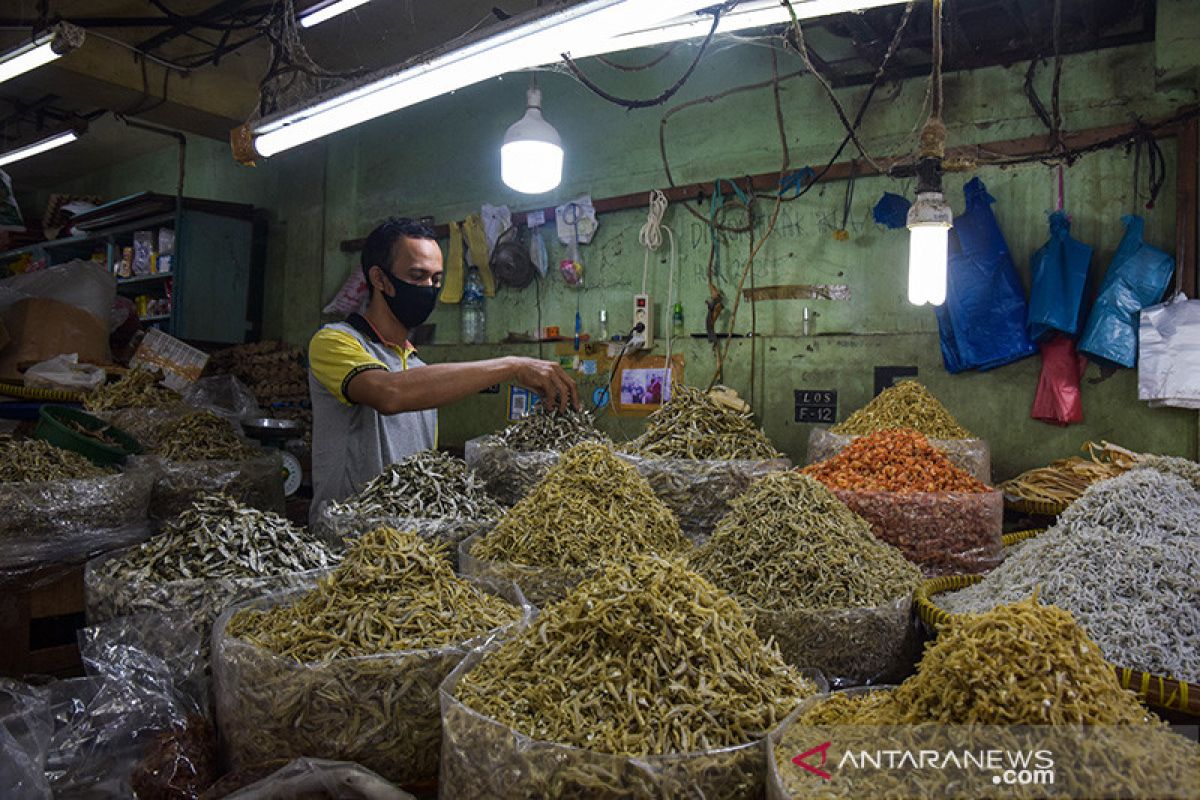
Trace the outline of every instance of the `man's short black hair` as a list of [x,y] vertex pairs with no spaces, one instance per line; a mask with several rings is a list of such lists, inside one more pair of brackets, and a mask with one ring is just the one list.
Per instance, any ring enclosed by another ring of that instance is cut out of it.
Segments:
[[361,267],[370,287],[368,271],[371,267],[377,265],[386,271],[390,271],[394,244],[402,237],[431,240],[436,239],[434,231],[427,225],[418,220],[405,217],[390,217],[378,226],[368,235],[361,253]]

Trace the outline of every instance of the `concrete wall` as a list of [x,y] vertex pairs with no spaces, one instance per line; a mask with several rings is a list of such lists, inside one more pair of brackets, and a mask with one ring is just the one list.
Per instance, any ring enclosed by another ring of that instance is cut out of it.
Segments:
[[[568,152],[563,185],[549,196],[528,200],[506,190],[499,180],[498,145],[505,128],[521,114],[526,81],[518,75],[471,87],[284,154],[251,171],[233,165],[223,144],[205,142],[190,149],[188,194],[255,202],[274,214],[266,334],[303,343],[319,323],[319,310],[358,261],[340,250],[339,241],[363,235],[387,214],[433,215],[440,221],[461,218],[486,202],[522,209],[558,204],[586,192],[599,198],[665,186],[657,133],[663,108],[628,112],[604,102],[564,75],[541,76],[546,117],[558,128]],[[767,432],[793,459],[802,460],[810,426],[793,422],[793,389],[837,389],[841,419],[870,398],[876,365],[911,365],[966,426],[991,442],[999,477],[1072,453],[1087,439],[1108,439],[1134,448],[1196,456],[1197,415],[1173,410],[1149,410],[1136,401],[1136,371],[1124,370],[1101,382],[1094,366],[1084,383],[1084,424],[1062,429],[1028,419],[1041,362],[1036,357],[989,373],[949,376],[942,368],[933,311],[909,306],[905,299],[907,235],[874,225],[870,209],[885,190],[912,196],[913,183],[873,178],[856,181],[846,242],[831,237],[840,222],[847,183],[831,183],[784,207],[777,228],[755,262],[755,283],[846,283],[853,293],[849,301],[775,301],[756,304],[755,338],[734,341],[723,379],[749,397],[754,348],[754,406]],[[610,333],[629,328],[631,295],[641,288],[644,251],[636,238],[646,212],[637,210],[602,216],[597,240],[583,249],[587,288],[578,293],[553,274],[539,289],[503,289],[487,304],[489,345],[459,345],[458,306],[438,306],[436,343],[422,350],[430,361],[466,360],[510,352],[538,355],[538,345],[499,345],[508,332],[534,332],[539,306],[542,322],[571,330],[577,301],[587,330],[595,332],[599,309],[607,309]],[[1163,0],[1158,42],[1067,57],[1063,83],[1064,117],[1070,130],[1165,117],[1196,98],[1194,31],[1200,18],[1196,4]],[[779,169],[781,157],[770,90],[756,90],[690,108],[671,117],[666,141],[676,182],[706,181]],[[1101,276],[1122,234],[1120,215],[1137,211],[1147,217],[1147,241],[1175,252],[1174,141],[1163,141],[1168,178],[1152,211],[1133,192],[1133,157],[1118,149],[1087,156],[1067,170],[1067,203],[1077,237],[1097,249],[1092,272]],[[1025,64],[947,75],[946,99],[950,144],[984,143],[1043,133],[1021,92]],[[1029,257],[1047,238],[1046,214],[1053,206],[1052,169],[1041,165],[976,170],[997,200],[995,211],[1026,283]],[[784,82],[782,94],[792,167],[826,162],[843,133],[817,83],[807,77]],[[875,155],[910,154],[925,113],[926,83],[915,80],[881,89],[863,127],[863,140]],[[709,246],[707,228],[680,207],[671,207],[665,220],[678,240],[677,288],[689,333],[702,331]],[[750,44],[722,44],[667,107],[770,77],[770,51]],[[504,425],[504,396],[482,395],[442,411],[442,442],[456,444]],[[692,54],[683,48],[649,73],[622,74],[595,63],[590,71],[616,94],[651,97],[676,78]],[[169,149],[158,158],[89,177],[71,189],[117,186],[172,189],[175,157]],[[731,301],[750,242],[745,236],[721,241],[718,284]],[[674,348],[685,356],[687,382],[708,384],[716,359],[705,341],[689,338]],[[656,297],[660,332],[669,325],[667,248],[650,262],[648,288]],[[635,435],[640,422],[606,416],[604,425],[620,435]],[[961,213],[963,174],[948,179],[948,200]],[[815,314],[811,337],[800,335],[802,307]],[[743,303],[735,328],[751,332],[751,309]],[[856,107],[865,89],[839,92],[846,107]],[[781,55],[781,74],[800,69],[796,57]],[[1164,19],[1178,21],[1179,36],[1163,35]],[[758,237],[772,204],[760,201]],[[1044,97],[1049,93],[1048,69],[1038,82]],[[549,241],[553,264],[565,249]],[[602,380],[580,376],[589,389]]]

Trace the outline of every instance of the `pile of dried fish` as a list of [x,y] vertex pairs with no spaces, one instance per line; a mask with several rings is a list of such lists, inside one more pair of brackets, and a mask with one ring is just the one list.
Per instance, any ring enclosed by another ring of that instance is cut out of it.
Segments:
[[104,385],[88,396],[84,402],[85,409],[91,412],[125,408],[141,408],[170,407],[180,403],[179,393],[158,384],[162,376],[157,370],[151,370],[139,367],[132,370],[115,383]]
[[772,797],[831,796],[945,796],[950,786],[991,785],[991,773],[948,763],[944,769],[910,770],[840,770],[833,781],[821,781],[791,760],[818,741],[835,741],[827,760],[838,766],[844,752],[889,749],[905,751],[1053,750],[1054,790],[1070,796],[1173,796],[1195,776],[1200,763],[1200,747],[1173,733],[1138,704],[1134,694],[1123,689],[1097,647],[1066,611],[1027,600],[982,614],[953,619],[927,649],[915,675],[891,690],[835,696],[810,703],[772,739]]
[[308,593],[270,596],[223,617],[215,632],[218,715],[235,770],[266,760],[304,755],[357,762],[398,783],[436,775],[441,731],[437,687],[474,643],[522,619],[522,608],[454,575],[442,543],[430,543],[413,533],[381,528],[356,539],[339,569]]
[[1010,500],[1039,502],[1065,506],[1075,501],[1094,483],[1123,474],[1147,457],[1104,441],[1098,444],[1088,441],[1080,448],[1088,454],[1087,459],[1076,456],[1055,460],[1046,466],[1029,470],[997,486]]
[[493,575],[516,581],[537,606],[560,598],[581,579],[605,561],[643,553],[669,554],[689,546],[672,514],[656,496],[642,477],[603,443],[584,443],[571,448],[524,499],[506,513],[490,533],[469,542],[469,552],[460,556],[463,570],[471,574]]
[[758,741],[818,686],[784,663],[754,632],[748,617],[734,599],[675,560],[642,555],[624,563],[610,563],[601,573],[579,585],[566,599],[547,608],[518,637],[471,656],[442,686],[445,735],[441,789],[448,796],[482,798],[536,797],[583,798],[705,797],[754,798],[762,795],[763,767]]
[[19,482],[24,483],[96,478],[113,474],[114,470],[98,467],[82,455],[55,446],[41,440],[19,440],[6,437],[0,439],[0,483]]
[[504,510],[487,493],[481,480],[474,475],[463,460],[439,451],[423,451],[390,465],[357,494],[343,502],[331,502],[319,512],[315,526],[320,534],[335,545],[371,529],[384,525],[414,530],[424,536],[450,543],[456,564],[458,543],[472,534],[484,529],[490,521],[498,518]]
[[166,526],[160,535],[118,554],[89,562],[85,571],[85,596],[89,624],[143,612],[186,615],[189,624],[203,631],[202,646],[207,654],[210,627],[222,611],[237,603],[279,589],[309,586],[337,561],[323,544],[278,515],[249,508],[222,494],[203,497]]
[[499,434],[482,437],[466,442],[466,459],[468,466],[483,482],[490,495],[506,506],[514,505],[532,489],[558,461],[562,452],[584,441],[611,443],[607,436],[595,428],[593,416],[587,411],[552,412],[540,405],[533,413],[515,422]]
[[263,449],[240,437],[229,421],[209,411],[198,410],[163,422],[157,437],[159,443],[155,451],[159,456],[176,461],[249,460],[262,457]]
[[817,481],[792,470],[765,476],[731,504],[731,510],[719,523],[712,537],[689,557],[692,568],[739,599],[744,607],[754,613],[756,631],[765,639],[774,638],[785,660],[796,666],[819,668],[834,686],[883,681],[904,668],[914,646],[909,623],[912,594],[921,581],[921,573],[901,552],[873,536],[870,524],[850,510]]
[[[1115,665],[1200,683],[1200,566],[1200,488],[1180,476],[1141,466],[1115,478],[1096,483],[1060,517],[1055,526],[1023,546],[977,584],[953,593],[937,595],[934,602],[953,614],[977,612],[1030,595],[1036,587],[1040,600],[1069,610]],[[1186,472],[1190,463],[1180,459]]]
[[782,458],[781,454],[754,423],[750,413],[734,410],[701,390],[681,384],[673,386],[671,399],[648,417],[646,431],[625,448],[628,453],[649,458],[707,460],[765,460]]
[[973,438],[971,433],[961,426],[940,401],[921,384],[914,380],[903,380],[883,391],[866,405],[856,411],[844,421],[830,428],[833,433],[847,435],[863,435],[894,428],[907,428],[916,430],[930,438],[946,440]]

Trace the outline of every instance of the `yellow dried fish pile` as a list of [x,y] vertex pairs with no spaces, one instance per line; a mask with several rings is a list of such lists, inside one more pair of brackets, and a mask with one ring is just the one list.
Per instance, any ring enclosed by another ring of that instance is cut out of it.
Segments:
[[494,529],[474,545],[470,554],[475,558],[533,566],[590,569],[607,560],[642,553],[667,554],[689,546],[671,512],[655,495],[646,480],[603,443],[583,443],[571,448],[528,495],[503,515]]
[[945,440],[965,439],[972,438],[972,434],[960,425],[947,409],[926,387],[914,380],[903,380],[885,390],[864,406],[853,413],[844,421],[832,427],[831,433],[847,435],[864,435],[895,428],[906,428],[916,430],[930,438]]
[[[712,753],[757,742],[818,686],[787,665],[755,634],[748,617],[734,599],[674,559],[638,555],[625,563],[612,563],[596,576],[581,583],[566,599],[545,609],[525,632],[483,654],[473,666],[447,680],[444,722],[447,740],[442,787],[455,797],[640,797],[655,796],[756,797],[761,792],[762,762],[756,747]],[[655,755],[695,754],[694,759],[679,759],[656,773]],[[557,750],[550,743],[578,748]]]
[[113,474],[112,470],[99,467],[80,454],[57,447],[41,440],[18,440],[3,436],[0,440],[0,483],[42,482],[104,477]]
[[677,383],[673,388],[671,399],[648,417],[646,431],[625,448],[626,452],[649,458],[708,460],[765,460],[781,458],[781,454],[754,423],[750,413],[734,410],[700,389]]
[[162,377],[161,372],[139,367],[131,370],[115,383],[103,385],[87,397],[84,402],[85,409],[91,412],[102,411],[124,408],[144,408],[167,407],[178,405],[181,401],[180,395],[174,391],[158,384]]

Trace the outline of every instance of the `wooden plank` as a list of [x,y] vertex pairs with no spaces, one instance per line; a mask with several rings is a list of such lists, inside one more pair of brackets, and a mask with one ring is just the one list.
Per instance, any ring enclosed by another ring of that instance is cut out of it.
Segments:
[[1200,210],[1198,199],[1198,162],[1200,158],[1200,123],[1194,118],[1183,124],[1177,140],[1177,177],[1176,267],[1179,272],[1179,288],[1190,298],[1196,298],[1197,276],[1198,214]]
[[[980,162],[997,158],[1020,158],[1032,156],[1049,150],[1053,142],[1048,134],[1009,140],[948,148],[946,159],[953,169],[967,171],[976,169]],[[1064,134],[1064,142],[1071,150],[1080,150],[1131,135],[1138,130],[1138,124],[1131,123],[1089,129]],[[592,201],[598,214],[647,207],[650,189]],[[853,174],[857,179],[877,175],[881,172],[861,161],[834,163],[821,178],[822,183],[846,180]],[[689,184],[661,189],[668,200],[675,203],[704,200],[713,194],[713,182]],[[737,178],[737,184],[745,190],[748,184],[755,191],[774,191],[778,186],[780,175],[778,171]],[[1172,122],[1174,117],[1156,124],[1146,124],[1161,138],[1180,135],[1187,123]],[[912,154],[875,159],[882,169],[887,171],[898,165],[912,163]],[[365,242],[364,237],[342,241],[339,248],[344,252],[359,252]],[[513,212],[514,219],[520,219],[530,211],[543,211],[547,223],[554,221],[554,207]],[[448,236],[448,225],[434,225],[435,233],[440,237]],[[1189,112],[1190,108],[1182,108],[1176,116]]]
[[37,619],[65,615],[84,611],[84,595],[83,568],[79,567],[52,584],[32,589],[28,596],[28,609],[30,619]]
[[747,300],[754,302],[768,300],[813,299],[850,300],[850,288],[846,285],[824,285],[788,284],[743,289],[743,297]]

